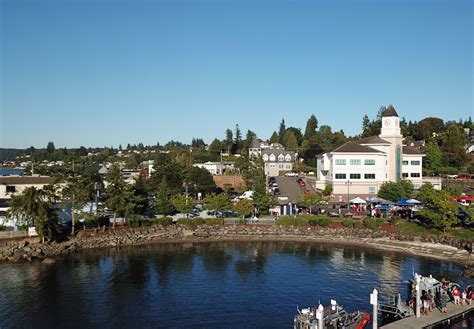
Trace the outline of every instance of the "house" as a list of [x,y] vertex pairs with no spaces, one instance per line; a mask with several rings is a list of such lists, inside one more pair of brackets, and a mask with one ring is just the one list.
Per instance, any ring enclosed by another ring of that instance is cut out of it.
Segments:
[[38,189],[43,189],[47,185],[54,184],[58,179],[54,177],[44,176],[0,176],[0,199],[9,199],[13,196],[22,193],[26,189],[30,187],[34,187]]
[[198,164],[194,164],[193,166],[206,169],[208,171],[214,176],[215,175],[223,175],[226,171],[227,170],[234,171],[234,162],[213,162],[209,161],[207,162]]
[[258,138],[254,138],[249,148],[249,156],[252,157],[261,156],[263,160],[264,164],[264,170],[266,176],[278,176],[281,171],[292,171],[297,155],[294,151],[286,151],[282,145],[278,143],[269,143]]
[[[375,196],[384,182],[406,179],[411,181],[417,190],[424,183],[422,175],[422,160],[425,155],[417,147],[402,145],[403,137],[401,133],[399,117],[393,106],[389,105],[382,115],[382,124],[380,136],[372,136],[354,141],[350,141],[330,151],[317,156],[317,173],[316,188],[324,189],[326,185],[332,185],[333,189],[332,201],[347,202],[352,196],[369,197]],[[434,181],[436,189],[442,186]]]

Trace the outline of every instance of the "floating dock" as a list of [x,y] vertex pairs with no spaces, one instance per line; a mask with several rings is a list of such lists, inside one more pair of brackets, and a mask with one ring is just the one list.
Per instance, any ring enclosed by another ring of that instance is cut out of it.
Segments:
[[460,316],[474,310],[474,300],[471,305],[466,305],[462,306],[449,303],[447,313],[442,313],[438,309],[434,309],[427,315],[422,314],[420,318],[416,318],[415,316],[408,317],[391,323],[381,327],[383,329],[418,329],[428,327],[435,325],[441,325],[443,321]]

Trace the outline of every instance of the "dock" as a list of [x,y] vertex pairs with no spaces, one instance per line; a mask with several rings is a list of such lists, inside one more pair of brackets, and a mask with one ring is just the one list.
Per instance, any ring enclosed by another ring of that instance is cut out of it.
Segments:
[[447,313],[442,313],[437,309],[435,309],[427,315],[422,314],[420,318],[416,318],[415,316],[408,317],[391,323],[381,327],[383,329],[418,329],[428,327],[432,325],[436,324],[448,319],[461,315],[470,311],[474,310],[474,301],[471,305],[466,305],[462,306],[449,303]]

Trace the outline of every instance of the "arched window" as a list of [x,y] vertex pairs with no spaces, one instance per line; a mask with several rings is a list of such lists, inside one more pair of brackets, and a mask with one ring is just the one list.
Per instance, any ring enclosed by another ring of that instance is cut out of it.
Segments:
[[263,155],[263,159],[265,162],[268,161],[268,156],[269,155],[265,154]]

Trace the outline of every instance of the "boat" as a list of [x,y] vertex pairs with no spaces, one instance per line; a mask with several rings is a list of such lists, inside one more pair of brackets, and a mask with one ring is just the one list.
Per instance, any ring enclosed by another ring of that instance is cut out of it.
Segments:
[[317,315],[318,311],[321,311],[323,320],[324,328],[329,329],[345,328],[348,329],[364,329],[370,321],[370,315],[369,313],[357,311],[358,312],[349,313],[341,306],[336,304],[334,300],[331,301],[331,306],[325,307],[321,306],[312,308],[304,308],[298,311],[294,318],[294,329],[323,329],[318,327],[318,320]]

